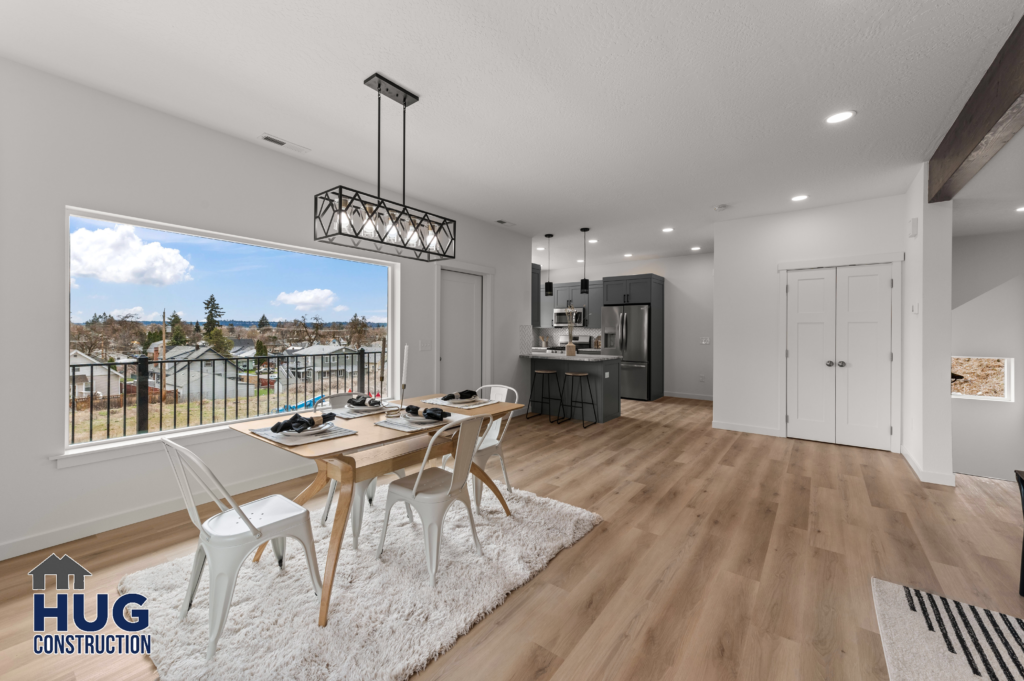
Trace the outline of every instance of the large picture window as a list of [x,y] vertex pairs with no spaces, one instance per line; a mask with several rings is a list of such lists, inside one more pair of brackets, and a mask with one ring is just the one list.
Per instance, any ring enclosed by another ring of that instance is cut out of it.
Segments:
[[280,413],[309,407],[321,396],[350,390],[387,396],[388,270],[384,265],[260,246],[71,214],[69,218],[69,300],[68,445],[73,445]]
[[951,393],[952,397],[1002,401],[1013,401],[1013,360],[1009,358],[967,357],[953,357],[951,368]]

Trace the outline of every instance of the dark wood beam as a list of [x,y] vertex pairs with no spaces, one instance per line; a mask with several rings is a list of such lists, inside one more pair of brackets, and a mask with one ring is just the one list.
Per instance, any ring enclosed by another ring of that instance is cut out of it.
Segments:
[[1024,125],[1024,18],[1014,29],[952,126],[929,161],[929,203],[951,200]]

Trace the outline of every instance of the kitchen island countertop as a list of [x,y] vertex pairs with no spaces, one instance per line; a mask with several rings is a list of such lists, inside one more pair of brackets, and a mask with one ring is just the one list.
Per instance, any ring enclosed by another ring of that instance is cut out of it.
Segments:
[[533,359],[584,362],[599,362],[620,361],[621,357],[617,355],[585,354],[578,354],[574,356],[567,356],[563,353],[531,353],[529,354],[521,354],[520,357],[527,357]]

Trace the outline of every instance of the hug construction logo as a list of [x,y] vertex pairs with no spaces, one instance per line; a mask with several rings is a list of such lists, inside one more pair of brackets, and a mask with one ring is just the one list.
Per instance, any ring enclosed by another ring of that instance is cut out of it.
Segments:
[[[83,654],[90,655],[151,653],[151,635],[138,633],[149,627],[149,609],[139,608],[148,600],[144,596],[132,593],[120,595],[110,609],[107,594],[95,594],[95,616],[91,622],[86,619],[85,593],[73,593],[69,608],[68,593],[57,593],[56,605],[48,606],[44,593],[33,593],[33,630],[37,632],[33,639],[33,651],[37,654]],[[70,591],[73,581],[73,591],[85,591],[84,578],[92,574],[66,554],[61,559],[53,553],[30,572],[33,591],[45,591],[47,575],[55,575],[57,591]],[[107,625],[110,618],[119,630],[126,633],[100,633]],[[48,619],[56,620],[57,634],[44,634]],[[69,619],[74,625],[73,633],[69,633]]]

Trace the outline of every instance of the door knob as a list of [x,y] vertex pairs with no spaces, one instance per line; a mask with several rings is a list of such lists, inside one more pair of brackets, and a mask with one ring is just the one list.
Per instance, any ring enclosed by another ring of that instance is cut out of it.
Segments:
[[834,364],[835,363],[831,360],[830,360],[825,363],[827,367],[832,367]]
[[838,367],[845,367],[846,365],[847,364],[843,361],[838,361],[837,363]]

